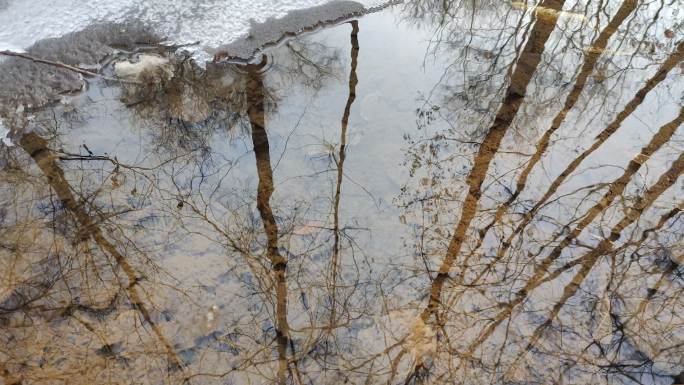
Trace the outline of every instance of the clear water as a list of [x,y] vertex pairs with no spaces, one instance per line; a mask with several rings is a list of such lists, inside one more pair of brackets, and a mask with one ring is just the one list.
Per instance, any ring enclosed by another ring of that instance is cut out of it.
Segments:
[[500,2],[452,3],[412,1],[270,47],[250,65],[208,62],[206,68],[166,51],[172,76],[156,69],[128,84],[115,80],[114,62],[135,59],[127,54],[102,63],[101,76],[88,79],[86,87],[47,107],[27,111],[16,127],[15,146],[0,148],[0,367],[5,384],[79,383],[304,384],[671,384],[683,382],[684,318],[682,197],[684,165],[684,31],[678,2],[663,5],[638,1],[576,3],[548,0],[538,6]]

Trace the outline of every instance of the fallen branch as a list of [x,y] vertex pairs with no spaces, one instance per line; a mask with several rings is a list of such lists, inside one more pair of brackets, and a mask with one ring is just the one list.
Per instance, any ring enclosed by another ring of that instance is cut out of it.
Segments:
[[90,71],[79,67],[66,64],[61,62],[38,58],[24,53],[20,53],[11,51],[0,51],[0,56],[16,57],[32,61],[36,63],[44,64],[60,68],[81,74],[88,77],[98,77],[102,78],[106,80],[122,82],[127,83],[139,84],[138,82],[108,77],[99,73]]
[[45,64],[61,68],[82,74],[82,75],[95,77],[96,76],[101,76],[99,73],[93,72],[77,67],[54,61],[38,58],[32,56],[27,54],[9,51],[0,51],[0,55],[13,57],[17,57],[29,60],[38,63]]

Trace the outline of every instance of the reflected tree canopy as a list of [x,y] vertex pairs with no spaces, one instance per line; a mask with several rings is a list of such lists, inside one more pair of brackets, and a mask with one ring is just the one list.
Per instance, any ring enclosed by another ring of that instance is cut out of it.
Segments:
[[[49,56],[70,65],[91,65],[98,75],[87,79],[44,64],[13,59],[0,63],[4,71],[30,71],[36,79],[58,79],[30,94],[21,81],[1,94],[3,122],[11,129],[14,146],[0,146],[0,376],[5,384],[267,384],[684,384],[683,191],[684,155],[684,8],[675,2],[542,0],[538,3],[525,2],[416,0],[283,42],[247,63],[210,62],[200,66],[189,53],[163,47],[148,31],[144,43],[123,36],[97,40],[97,55],[81,60]],[[121,70],[147,61],[158,63],[124,79]],[[30,51],[34,56],[50,51],[49,45]],[[73,35],[50,42],[61,47]]]

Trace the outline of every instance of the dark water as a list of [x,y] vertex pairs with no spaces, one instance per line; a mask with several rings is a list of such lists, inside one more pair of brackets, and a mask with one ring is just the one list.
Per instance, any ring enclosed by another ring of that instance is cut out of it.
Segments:
[[15,131],[14,146],[0,148],[0,374],[5,384],[343,384],[671,384],[684,382],[683,182],[684,164],[684,6],[677,2],[616,1],[579,3],[546,0],[537,8],[514,2],[412,2],[287,41],[246,65],[208,63],[205,70],[183,55],[171,55],[169,64],[128,82],[117,81],[113,63],[136,55],[121,53],[102,62],[102,74],[43,108],[26,106],[5,121]]

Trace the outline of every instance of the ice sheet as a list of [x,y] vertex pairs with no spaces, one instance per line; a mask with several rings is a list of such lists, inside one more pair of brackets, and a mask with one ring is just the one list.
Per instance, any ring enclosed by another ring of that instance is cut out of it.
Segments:
[[[270,17],[283,17],[288,11],[306,8],[327,3],[327,0],[134,0],[35,0],[0,0],[0,46],[25,48],[42,39],[52,37],[58,37],[70,32],[78,31],[95,22],[140,20],[153,25],[157,31],[171,42],[179,44],[200,41],[202,48],[212,48],[231,42],[249,30],[250,20],[262,22]],[[373,6],[382,2],[378,0],[360,0],[366,6]]]

